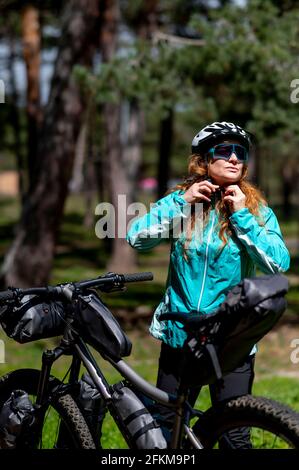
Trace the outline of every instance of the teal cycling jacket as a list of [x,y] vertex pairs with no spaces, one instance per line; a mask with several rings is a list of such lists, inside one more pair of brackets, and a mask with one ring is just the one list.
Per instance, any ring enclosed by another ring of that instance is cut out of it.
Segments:
[[184,259],[184,246],[186,231],[177,229],[178,225],[187,219],[191,206],[182,196],[184,191],[178,190],[157,201],[148,213],[132,222],[127,235],[127,240],[132,247],[140,251],[152,249],[162,241],[169,238],[171,245],[170,260],[165,293],[154,314],[150,328],[150,333],[156,338],[175,348],[182,347],[187,336],[181,323],[169,321],[159,321],[159,314],[169,312],[186,312],[186,314],[207,314],[215,310],[222,303],[230,289],[246,277],[254,277],[257,266],[264,274],[272,274],[285,271],[289,268],[290,258],[289,253],[285,245],[277,219],[270,207],[264,205],[260,206],[260,218],[255,217],[246,207],[234,212],[230,217],[230,222],[233,233],[225,246],[219,237],[219,229],[217,212],[212,205],[207,222],[202,230],[195,229],[192,240],[186,251],[189,260]]

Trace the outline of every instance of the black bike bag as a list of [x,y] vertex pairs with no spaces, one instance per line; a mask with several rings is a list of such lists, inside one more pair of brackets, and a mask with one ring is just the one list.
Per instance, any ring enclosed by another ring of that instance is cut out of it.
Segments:
[[113,386],[112,401],[122,421],[122,426],[126,432],[126,436],[130,446],[136,449],[167,449],[167,443],[159,424],[155,419],[141,400],[129,386],[130,385],[123,382],[120,382]]
[[8,304],[0,308],[0,323],[7,335],[19,343],[25,343],[41,339],[54,337],[63,334],[65,323],[64,319],[65,313],[64,305],[60,302],[41,302],[39,296],[31,295],[27,295],[22,298],[18,305],[13,307]]
[[118,359],[122,357],[130,355],[132,347],[131,341],[124,332],[116,319],[107,307],[93,291],[87,295],[80,295],[78,299],[78,314],[76,317],[79,327],[80,334],[82,338],[99,352],[108,356],[114,359]]
[[26,432],[30,432],[29,429],[35,421],[35,410],[27,393],[22,390],[14,390],[4,404],[0,412],[0,449],[16,449],[18,441],[26,438]]
[[[288,281],[286,277],[278,274],[251,278],[247,278],[243,280],[229,291],[224,301],[216,311],[210,314],[190,313],[184,327],[188,333],[188,337],[183,348],[184,352],[181,369],[182,373],[182,380],[190,386],[200,386],[213,383],[226,374],[241,366],[248,357],[256,343],[262,339],[274,326],[278,321],[286,308],[286,302],[285,295],[288,290]],[[170,314],[162,314],[161,319],[171,318]],[[173,317],[175,321],[175,312]]]
[[[58,336],[63,334],[65,327],[66,305],[58,301],[40,302],[40,297],[35,295],[32,295],[23,297],[18,306],[13,307],[9,305],[0,308],[0,323],[7,335],[19,343],[25,343]],[[131,342],[124,332],[115,318],[104,303],[100,299],[94,291],[90,291],[87,295],[80,295],[78,299],[74,328],[86,342],[92,346],[99,352],[107,355],[114,359],[118,359],[124,356],[130,355],[132,346]]]

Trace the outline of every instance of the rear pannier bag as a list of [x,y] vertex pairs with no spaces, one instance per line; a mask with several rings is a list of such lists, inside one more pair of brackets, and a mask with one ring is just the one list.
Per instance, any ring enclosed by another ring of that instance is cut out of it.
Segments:
[[131,342],[120,326],[118,322],[107,307],[94,292],[84,296],[80,295],[78,301],[78,314],[76,318],[79,323],[80,336],[100,353],[105,354],[112,358],[117,359],[125,356],[129,356],[131,352],[132,346]]
[[19,343],[25,343],[41,339],[54,337],[62,334],[64,330],[65,324],[64,320],[65,312],[64,305],[60,302],[40,302],[40,297],[31,295],[23,297],[18,306],[12,308],[10,305],[2,307],[0,313],[0,323],[7,335]]
[[213,314],[205,315],[205,321],[209,323],[200,325],[197,332],[191,332],[185,344],[185,349],[187,356],[187,366],[182,364],[183,381],[191,386],[200,386],[213,383],[217,380],[217,362],[223,375],[227,374],[243,364],[257,342],[271,330],[281,317],[286,308],[286,301],[284,297],[288,290],[288,281],[286,277],[279,274],[245,279],[228,292],[225,300]]
[[112,401],[119,414],[127,435],[129,442],[132,448],[141,449],[167,449],[167,443],[163,434],[160,426],[145,406],[141,400],[127,384],[123,382],[120,382],[113,386]]

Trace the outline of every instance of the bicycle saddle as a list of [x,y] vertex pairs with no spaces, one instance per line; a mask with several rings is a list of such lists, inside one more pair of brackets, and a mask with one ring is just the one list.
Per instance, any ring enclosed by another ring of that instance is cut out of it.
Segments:
[[201,327],[213,324],[220,320],[221,312],[217,312],[209,314],[200,314],[196,311],[184,312],[179,312],[176,311],[172,312],[163,313],[159,316],[159,320],[164,320],[177,321],[183,324],[185,331],[198,331]]

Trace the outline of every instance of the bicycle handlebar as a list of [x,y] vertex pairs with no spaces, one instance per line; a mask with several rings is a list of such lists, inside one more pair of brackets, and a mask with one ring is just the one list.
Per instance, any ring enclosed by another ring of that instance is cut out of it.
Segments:
[[12,300],[14,297],[14,292],[11,290],[5,290],[7,291],[0,292],[0,304],[3,303],[4,303],[9,300]]
[[98,278],[88,280],[84,281],[80,281],[74,284],[75,287],[80,289],[81,288],[100,287],[108,284],[120,285],[126,283],[133,282],[137,282],[151,280],[153,279],[153,274],[150,272],[140,272],[142,273],[124,274],[108,273],[105,275]]
[[142,273],[123,274],[111,273],[98,277],[98,278],[66,284],[60,284],[56,286],[37,287],[25,289],[11,288],[5,291],[0,292],[0,305],[5,305],[6,302],[22,298],[26,295],[40,295],[56,297],[60,297],[65,294],[65,287],[72,291],[96,287],[100,289],[109,286],[121,287],[124,283],[145,281],[149,280],[153,280],[153,274],[150,272],[140,272]]
[[153,273],[151,272],[140,272],[142,273],[124,274],[120,276],[123,276],[123,282],[127,283],[132,282],[137,282],[142,281],[153,280]]

